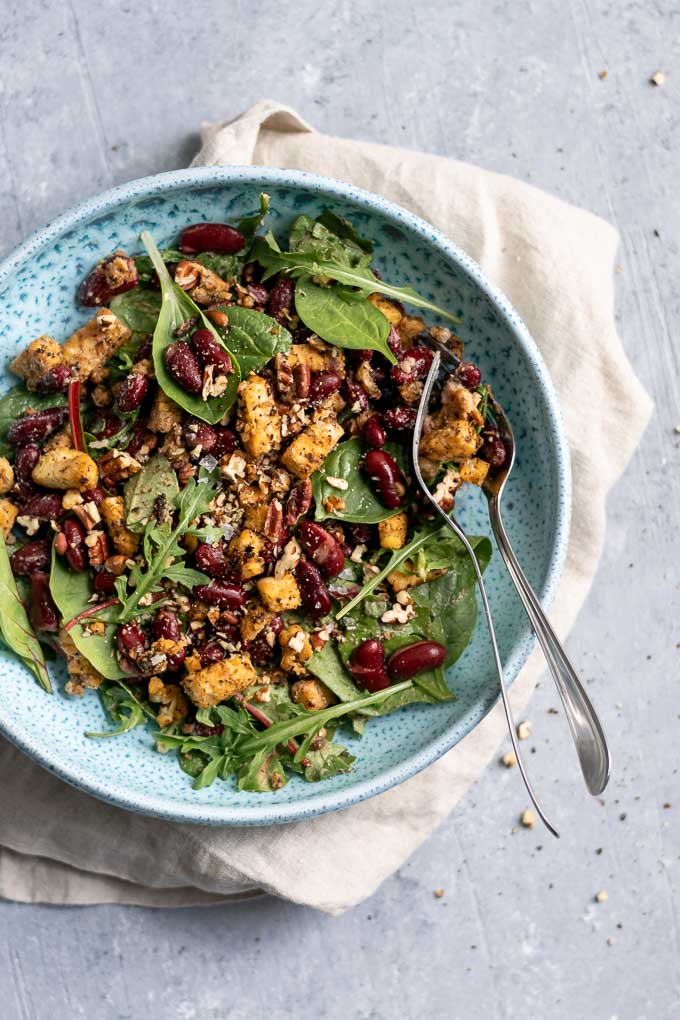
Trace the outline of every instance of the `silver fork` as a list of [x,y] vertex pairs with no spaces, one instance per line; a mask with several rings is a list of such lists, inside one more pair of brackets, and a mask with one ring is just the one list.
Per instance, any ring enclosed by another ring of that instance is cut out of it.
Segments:
[[[489,401],[496,425],[505,442],[508,454],[505,464],[491,472],[484,488],[488,503],[490,522],[499,550],[534,630],[562,700],[586,784],[592,795],[599,795],[606,786],[610,771],[610,756],[600,721],[576,673],[542,609],[515,555],[503,524],[501,513],[501,497],[515,460],[515,445],[513,432],[504,412],[489,390]],[[455,368],[460,361],[453,353],[429,337],[426,342],[436,351],[425,383],[414,429],[412,449],[415,474],[423,491],[439,514],[464,545],[472,561],[488,627],[501,694],[513,746],[522,777],[532,802],[545,825],[556,836],[560,836],[539,805],[525,769],[518,746],[516,729],[509,700],[489,604],[480,568],[473,550],[458,522],[440,508],[422,477],[418,461],[420,439],[432,391],[442,360]]]

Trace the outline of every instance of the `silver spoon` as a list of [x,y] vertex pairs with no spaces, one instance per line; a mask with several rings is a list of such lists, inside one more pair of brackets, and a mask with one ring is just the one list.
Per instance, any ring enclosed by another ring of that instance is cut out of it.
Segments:
[[[536,597],[517,560],[503,525],[500,508],[502,492],[513,465],[515,452],[514,436],[506,415],[491,393],[489,399],[496,423],[504,439],[508,453],[505,464],[492,472],[483,489],[488,501],[490,520],[499,549],[535,632],[561,696],[588,789],[594,795],[601,793],[608,781],[610,769],[610,757],[605,737],[597,715],[566,654],[550,625]],[[454,354],[442,345],[428,338],[426,342],[436,351],[421,397],[413,438],[413,457],[415,472],[423,491],[465,546],[472,560],[490,634],[503,702],[513,745],[522,775],[533,803],[545,824],[557,836],[537,802],[523,766],[518,749],[515,727],[509,703],[486,592],[476,558],[460,526],[439,507],[423,480],[418,463],[419,443],[430,397],[442,358],[455,368],[460,362]]]

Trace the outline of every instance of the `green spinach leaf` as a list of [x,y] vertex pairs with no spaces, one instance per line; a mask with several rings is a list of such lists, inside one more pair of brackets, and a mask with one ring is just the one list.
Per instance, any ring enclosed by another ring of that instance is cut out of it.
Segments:
[[[397,509],[388,509],[377,498],[361,470],[361,460],[365,452],[365,446],[360,438],[353,438],[339,444],[327,457],[322,467],[312,475],[312,487],[316,505],[315,519],[319,521],[332,517],[350,523],[374,523],[391,518],[401,511]],[[341,493],[346,507],[341,511],[327,512],[322,503],[331,496],[338,496],[339,490],[328,483],[328,477],[342,479],[348,483],[348,488]],[[387,443],[385,448],[397,461],[402,468],[405,466],[403,452],[396,444]]]
[[0,632],[3,641],[11,651],[15,653],[34,674],[45,691],[52,693],[51,683],[47,670],[42,648],[36,637],[19,594],[10,563],[4,539],[0,531]]
[[153,358],[156,377],[159,384],[168,397],[189,413],[210,424],[214,424],[221,420],[235,401],[241,376],[237,360],[232,359],[234,371],[230,375],[227,389],[222,396],[203,400],[200,395],[190,394],[175,382],[166,369],[164,355],[167,348],[177,340],[176,331],[180,325],[190,319],[198,318],[203,328],[209,329],[221,346],[225,346],[213,325],[185,292],[175,285],[166,268],[151,236],[146,231],[140,236],[149,253],[159,278],[162,292],[162,306],[154,332],[153,345]]
[[261,312],[238,306],[226,306],[221,309],[228,314],[229,321],[228,326],[218,330],[224,345],[239,364],[241,378],[245,379],[249,373],[256,372],[265,365],[278,353],[284,353],[290,349],[292,339],[290,333],[274,319]]
[[[112,680],[124,679],[125,675],[118,663],[115,653],[115,637],[116,627],[112,623],[116,616],[116,606],[111,606],[96,614],[97,618],[106,622],[105,634],[101,635],[84,632],[82,624],[76,624],[68,631],[80,653],[106,678]],[[53,544],[50,580],[50,591],[65,624],[86,609],[91,608],[90,600],[92,593],[87,572],[79,573],[71,573],[61,558],[57,555]]]
[[7,441],[7,434],[11,425],[29,409],[38,411],[54,407],[64,406],[67,402],[66,394],[60,393],[44,395],[29,392],[22,383],[9,390],[0,400],[0,456],[6,456],[14,449]]
[[302,277],[298,280],[295,292],[296,311],[304,324],[325,341],[343,349],[369,349],[378,351],[392,363],[396,365],[396,358],[386,341],[390,331],[390,321],[368,300],[348,300],[341,289],[336,286],[324,287],[316,285],[309,277]]
[[180,492],[176,474],[169,461],[164,455],[158,454],[151,458],[138,474],[131,477],[124,485],[124,492],[127,526],[134,531],[141,530],[153,512],[157,497],[164,496],[169,507],[173,507]]
[[[329,639],[320,650],[314,651],[310,659],[306,663],[307,669],[327,686],[340,701],[346,702],[355,700],[361,696],[361,692],[348,672],[338,651],[333,641]],[[352,647],[356,647],[364,638],[360,638]]]
[[138,285],[132,289],[113,298],[110,303],[109,307],[134,333],[149,334],[154,333],[160,312],[162,300],[160,291]]
[[[433,558],[430,562],[439,564],[443,562],[442,554],[446,551],[447,573],[411,590],[411,594],[416,606],[427,608],[438,621],[442,629],[441,643],[445,645],[448,651],[445,668],[457,661],[469,642],[476,626],[477,614],[476,581],[474,568],[463,546],[453,535],[452,536],[434,544]],[[472,536],[469,540],[475,551],[476,558],[483,572],[489,564],[492,548],[489,538]],[[439,569],[427,567],[427,546],[423,548],[425,564],[418,569]]]

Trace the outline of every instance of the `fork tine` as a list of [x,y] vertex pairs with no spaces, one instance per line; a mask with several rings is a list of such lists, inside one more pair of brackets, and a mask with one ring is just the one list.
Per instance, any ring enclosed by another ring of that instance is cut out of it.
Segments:
[[413,433],[412,450],[414,473],[421,488],[438,513],[463,544],[472,562],[485,614],[503,704],[510,736],[520,772],[530,798],[538,814],[548,830],[558,839],[559,833],[546,816],[537,799],[524,766],[518,744],[516,729],[505,681],[504,673],[496,638],[491,611],[481,571],[473,549],[458,522],[443,511],[423,480],[419,465],[419,450],[420,440],[432,390],[441,364],[441,353],[438,349],[435,354],[423,389]]

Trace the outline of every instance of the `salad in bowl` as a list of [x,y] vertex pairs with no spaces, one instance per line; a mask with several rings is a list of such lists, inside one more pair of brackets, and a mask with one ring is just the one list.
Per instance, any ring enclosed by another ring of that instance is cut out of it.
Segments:
[[[263,194],[257,211],[235,223],[188,223],[165,249],[143,230],[138,253],[116,250],[94,265],[81,284],[77,298],[93,317],[69,337],[39,336],[10,362],[17,384],[0,402],[0,629],[4,642],[51,692],[46,657],[62,656],[68,669],[64,697],[100,696],[110,725],[90,737],[102,740],[148,725],[159,753],[171,751],[198,790],[222,778],[247,791],[277,791],[294,772],[313,782],[350,770],[355,758],[343,745],[343,731],[359,735],[370,720],[417,702],[435,704],[455,697],[444,676],[472,638],[477,612],[473,566],[461,544],[436,518],[415,482],[409,456],[416,411],[433,357],[428,339],[450,346],[462,361],[439,392],[422,437],[420,469],[443,510],[451,511],[460,486],[482,484],[507,458],[503,441],[487,417],[489,389],[476,365],[464,360],[455,317],[406,287],[393,286],[373,265],[373,242],[332,211],[296,217],[286,239],[267,230],[268,198]],[[490,541],[470,539],[482,568],[490,561]],[[428,324],[428,315],[451,322],[449,327]]]

